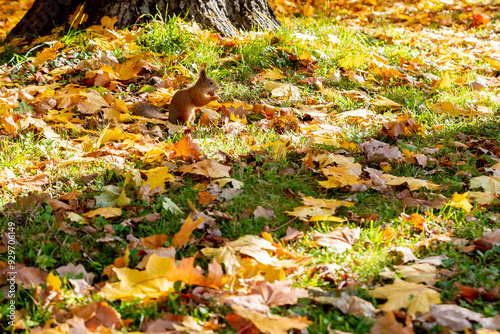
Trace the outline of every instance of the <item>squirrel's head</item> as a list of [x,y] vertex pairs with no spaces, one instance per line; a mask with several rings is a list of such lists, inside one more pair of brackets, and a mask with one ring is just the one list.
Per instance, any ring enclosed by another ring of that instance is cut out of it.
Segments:
[[213,93],[209,95],[212,95],[219,87],[216,81],[213,79],[207,76],[206,71],[204,67],[201,67],[199,71],[199,77],[196,84],[197,85],[208,92]]

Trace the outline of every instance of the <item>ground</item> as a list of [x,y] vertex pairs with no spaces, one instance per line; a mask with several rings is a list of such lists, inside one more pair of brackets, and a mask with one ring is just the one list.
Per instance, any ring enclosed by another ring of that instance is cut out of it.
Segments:
[[[164,20],[158,16],[149,24],[120,31],[113,30],[114,18],[105,18],[100,26],[84,27],[73,16],[72,27],[28,43],[18,40],[5,46],[0,56],[0,191],[2,331],[21,333],[163,332],[182,333],[497,333],[500,326],[500,193],[499,105],[500,67],[498,6],[484,2],[448,1],[382,2],[278,1],[272,3],[283,24],[277,31],[242,32],[237,38],[225,38],[179,18]],[[182,126],[132,115],[129,110],[137,101],[148,101],[165,111],[175,91],[192,85],[202,64],[221,87],[218,99],[199,110],[196,124]],[[2,38],[29,8],[31,1],[0,1]]]

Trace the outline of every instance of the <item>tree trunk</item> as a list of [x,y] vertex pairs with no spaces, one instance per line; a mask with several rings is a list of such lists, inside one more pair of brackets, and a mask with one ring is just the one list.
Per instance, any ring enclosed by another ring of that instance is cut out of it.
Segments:
[[[235,36],[239,30],[249,30],[255,27],[264,30],[273,30],[280,26],[280,22],[266,0],[133,0],[87,0],[84,11],[89,16],[86,25],[100,24],[102,17],[106,16],[119,18],[114,28],[121,29],[134,24],[145,22],[159,11],[163,16],[180,15],[217,31],[226,36]],[[32,7],[8,35],[7,40],[9,41],[16,37],[31,39],[37,36],[47,35],[55,26],[61,26],[68,23],[69,16],[74,13],[78,6],[86,0],[36,0]]]

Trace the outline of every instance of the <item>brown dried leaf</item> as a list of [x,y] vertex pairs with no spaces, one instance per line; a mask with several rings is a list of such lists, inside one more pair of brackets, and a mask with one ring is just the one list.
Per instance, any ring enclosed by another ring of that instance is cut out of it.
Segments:
[[197,174],[210,178],[230,177],[229,172],[231,169],[231,167],[220,164],[209,159],[205,159],[193,164],[186,166],[180,167],[178,170],[184,173],[188,173]]

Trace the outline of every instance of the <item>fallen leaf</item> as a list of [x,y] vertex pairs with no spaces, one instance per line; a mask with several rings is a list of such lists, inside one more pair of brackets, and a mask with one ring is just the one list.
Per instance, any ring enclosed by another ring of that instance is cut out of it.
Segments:
[[184,223],[181,227],[181,230],[174,235],[172,242],[174,247],[179,247],[185,245],[189,238],[192,232],[202,223],[204,219],[201,216],[198,220],[194,221],[193,221],[189,215],[188,217]]
[[388,144],[372,139],[360,144],[358,146],[361,152],[367,154],[367,159],[370,161],[389,160],[393,160],[400,159],[402,156],[401,152],[399,151],[397,147],[392,147]]
[[183,174],[187,173],[198,174],[204,176],[208,178],[213,178],[230,177],[229,172],[231,169],[231,167],[222,165],[209,159],[204,159],[197,163],[186,166],[180,167],[178,170],[184,173]]
[[408,247],[404,247],[398,246],[400,247],[394,247],[392,250],[399,252],[403,255],[403,262],[405,263],[418,260],[412,252]]
[[372,327],[370,333],[373,334],[412,334],[414,333],[412,325],[406,327],[402,324],[397,321],[393,312],[389,310],[386,315],[379,317],[375,323]]
[[429,313],[420,316],[417,320],[424,322],[426,326],[430,328],[436,325],[447,327],[455,331],[462,331],[465,329],[472,329],[473,327],[472,321],[478,323],[483,327],[487,329],[494,330],[500,327],[500,316],[493,318],[487,318],[480,314],[459,306],[451,304],[444,304],[442,305],[432,305]]
[[262,217],[269,220],[276,217],[275,216],[274,211],[271,209],[268,210],[263,208],[262,206],[256,206],[258,207],[254,210],[253,214],[256,219]]
[[143,238],[141,238],[141,242],[144,247],[152,249],[156,248],[161,247],[163,246],[167,239],[167,235],[165,234],[156,234],[158,235],[153,235]]
[[378,306],[379,308],[385,311],[389,311],[398,310],[402,308],[407,308],[408,314],[414,318],[418,312],[424,314],[429,312],[432,304],[441,304],[440,294],[437,291],[430,289],[425,285],[407,282],[396,277],[393,284],[375,288],[368,293],[373,297],[378,298],[388,299],[386,303]]
[[432,190],[439,190],[439,185],[433,183],[433,182],[425,180],[417,179],[410,177],[399,177],[389,174],[382,174],[381,179],[387,180],[386,183],[393,186],[396,185],[401,185],[407,183],[410,191],[418,190],[423,187]]
[[271,95],[278,97],[285,98],[292,101],[300,99],[301,95],[301,92],[299,88],[291,84],[274,82],[270,81],[266,81],[264,85],[264,89],[271,91]]
[[272,283],[265,281],[260,281],[251,287],[251,293],[261,295],[264,301],[264,303],[270,307],[285,305],[292,305],[296,304],[299,298],[308,298],[308,293],[306,289],[298,288],[291,288],[292,282],[290,281],[276,281]]
[[345,314],[349,314],[354,315],[360,317],[367,317],[372,318],[379,311],[369,302],[356,296],[351,296],[346,292],[342,292],[340,297],[332,297],[324,296],[310,297],[315,301],[324,304],[329,304],[334,306],[338,308]]
[[359,227],[352,229],[346,226],[342,227],[337,227],[334,231],[323,234],[315,231],[311,235],[314,241],[316,241],[320,246],[331,247],[340,253],[344,252],[349,249],[359,240],[360,231]]
[[305,317],[283,317],[278,315],[270,314],[263,314],[258,312],[247,310],[243,308],[234,305],[232,307],[235,313],[246,319],[250,320],[258,329],[265,333],[280,334],[287,334],[291,328],[301,330],[307,328],[312,322]]
[[449,205],[456,208],[460,208],[466,211],[466,212],[470,212],[473,206],[470,203],[468,199],[469,192],[466,192],[462,194],[454,193],[454,197],[450,200]]
[[104,208],[99,208],[95,210],[90,211],[85,214],[85,216],[91,218],[97,216],[101,216],[105,218],[113,218],[118,217],[122,215],[122,210],[121,208],[107,207],[102,207]]

